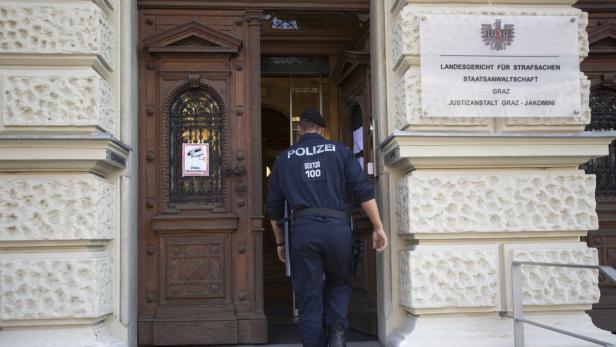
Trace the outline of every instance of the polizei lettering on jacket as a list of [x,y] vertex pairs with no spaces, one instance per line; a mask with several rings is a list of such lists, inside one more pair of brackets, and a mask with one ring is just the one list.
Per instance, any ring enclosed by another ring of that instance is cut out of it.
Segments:
[[336,152],[335,144],[320,144],[322,145],[317,145],[310,147],[300,147],[293,149],[289,150],[288,155],[287,153],[289,159],[294,155],[299,157],[306,156],[310,156],[315,155],[326,152]]

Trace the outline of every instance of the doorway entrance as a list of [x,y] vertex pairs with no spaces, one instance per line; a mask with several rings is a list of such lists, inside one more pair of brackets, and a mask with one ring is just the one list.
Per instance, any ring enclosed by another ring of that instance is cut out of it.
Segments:
[[[357,14],[311,13],[279,12],[269,15],[277,20],[262,26],[261,91],[263,150],[263,162],[264,192],[267,191],[267,176],[279,152],[297,141],[297,129],[300,111],[308,107],[314,107],[324,115],[327,123],[324,136],[335,141],[343,142],[354,151],[357,159],[368,174],[373,174],[373,144],[371,130],[371,114],[369,68],[369,28],[364,18]],[[354,337],[377,336],[375,257],[371,247],[371,225],[357,205],[353,210],[354,222],[353,258],[349,272],[349,282],[353,290],[349,311],[349,322],[352,329],[363,334]],[[293,321],[293,299],[290,281],[284,277],[283,265],[277,260],[271,228],[266,223],[264,235],[264,306],[270,327],[275,324],[286,324]],[[287,27],[300,26],[307,18],[319,23],[322,28],[327,21],[342,23],[353,21],[355,25],[339,43],[338,50],[332,51],[333,43],[323,44],[323,37],[329,37],[327,33],[300,36],[292,28],[275,32],[273,28],[281,23],[289,23]],[[283,50],[288,54],[266,54],[277,51],[272,46],[278,47],[282,37],[294,35],[296,39],[294,45]],[[326,22],[319,22],[314,16],[324,17]],[[269,329],[276,332],[281,329]],[[280,340],[280,343],[291,342]]]
[[[328,137],[358,149],[357,158],[368,168],[371,161],[369,83],[367,15],[358,12],[272,11],[234,7],[216,8],[208,6],[187,9],[176,3],[158,7],[149,2],[139,2],[139,297],[138,340],[142,346],[210,345],[264,343],[268,341],[268,322],[293,320],[292,289],[273,253],[274,249],[263,206],[267,172],[277,153],[293,142],[293,129],[300,111],[307,106],[319,107],[328,119]],[[352,276],[353,295],[350,311],[351,325],[368,334],[376,335],[376,298],[373,255],[358,217],[354,242]],[[301,65],[300,72],[291,69]]]
[[[328,120],[337,119],[337,110],[336,99],[332,92],[335,88],[330,88],[328,57],[294,56],[278,57],[264,56],[262,60],[261,79],[262,143],[264,189],[264,207],[266,197],[268,178],[276,158],[280,152],[298,140],[297,130],[300,112],[307,107],[316,107]],[[290,280],[284,276],[284,266],[277,258],[274,238],[270,223],[265,223],[264,244],[264,308],[270,324],[289,324],[295,320],[296,316]]]
[[[267,192],[268,177],[278,154],[290,145],[296,143],[298,139],[297,131],[300,111],[308,107],[314,107],[324,115],[328,123],[324,136],[330,139],[343,140],[354,147],[358,161],[365,166],[364,157],[368,151],[363,151],[363,143],[358,143],[363,137],[363,119],[360,105],[356,102],[348,109],[339,103],[341,90],[330,77],[328,57],[308,56],[287,57],[262,57],[262,75],[261,82],[263,175],[264,179],[263,191]],[[300,343],[294,324],[297,319],[294,304],[293,291],[290,280],[284,276],[284,265],[277,259],[275,241],[270,225],[266,223],[263,239],[264,303],[265,313],[268,318],[270,343]],[[374,282],[364,284],[365,275],[374,272],[374,264],[362,264],[371,257],[364,247],[364,237],[370,234],[369,223],[364,222],[362,213],[356,207],[355,216],[354,250],[352,265],[349,270],[350,276],[350,283],[354,291],[349,317],[350,321],[349,341],[364,341],[375,340],[372,336],[376,335],[376,308],[372,306],[372,311],[367,310],[366,300],[370,295],[366,288],[373,288]],[[346,129],[351,134],[345,139],[339,139],[340,129]],[[346,113],[348,121],[342,122],[341,111]]]

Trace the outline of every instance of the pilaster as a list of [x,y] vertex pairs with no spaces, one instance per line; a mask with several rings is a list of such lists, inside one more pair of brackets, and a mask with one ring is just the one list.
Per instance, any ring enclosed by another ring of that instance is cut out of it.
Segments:
[[[513,344],[512,321],[498,314],[511,311],[510,269],[512,260],[597,264],[597,252],[580,242],[580,238],[598,227],[595,198],[595,177],[580,170],[578,166],[591,159],[608,154],[608,145],[616,136],[614,132],[592,133],[582,131],[590,121],[589,80],[580,72],[580,99],[583,106],[581,112],[570,117],[505,118],[485,117],[428,117],[422,108],[420,27],[422,19],[429,15],[542,16],[567,16],[577,24],[579,55],[580,63],[588,54],[587,15],[571,6],[575,1],[475,0],[471,1],[393,0],[387,3],[385,13],[385,34],[388,138],[381,142],[381,153],[392,191],[390,198],[392,229],[392,268],[397,280],[393,280],[393,302],[399,304],[386,326],[388,346],[508,346]],[[607,341],[614,341],[613,337],[593,326],[584,311],[598,300],[597,273],[587,270],[556,269],[527,267],[523,272],[525,311],[544,323]],[[539,329],[527,328],[527,342],[542,340],[542,345],[577,346],[576,341]]]
[[127,346],[126,329],[119,321],[120,230],[122,215],[120,205],[125,194],[122,182],[131,148],[118,139],[121,133],[120,101],[119,36],[120,16],[115,0],[77,0],[73,1],[3,1],[0,5],[0,206],[0,346]]

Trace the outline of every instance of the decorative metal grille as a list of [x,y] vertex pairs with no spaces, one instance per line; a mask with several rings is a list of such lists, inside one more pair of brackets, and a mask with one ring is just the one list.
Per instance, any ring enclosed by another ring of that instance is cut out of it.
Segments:
[[[616,91],[608,88],[600,88],[591,92],[590,103],[592,114],[592,118],[591,122],[586,128],[586,130],[593,131],[601,131],[616,130]],[[581,167],[589,174],[595,174],[597,179],[596,194],[597,198],[616,198],[616,140],[609,146],[609,156],[593,159]]]
[[[200,87],[195,87],[181,91],[172,101],[169,109],[168,124],[169,134],[168,139],[169,143],[168,147],[169,173],[168,177],[169,191],[169,204],[183,204],[206,205],[212,208],[223,207],[224,203],[223,142],[221,137],[223,133],[223,109],[222,101],[212,92]],[[207,143],[209,147],[209,176],[182,176],[182,143]]]

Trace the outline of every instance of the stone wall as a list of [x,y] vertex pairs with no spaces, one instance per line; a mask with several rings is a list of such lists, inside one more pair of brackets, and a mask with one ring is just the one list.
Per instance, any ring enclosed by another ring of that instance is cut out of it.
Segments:
[[[114,0],[77,1],[3,1],[0,6],[0,151],[27,147],[25,157],[15,161],[7,157],[0,158],[0,330],[0,346],[126,346],[127,327],[119,324],[119,266],[120,186],[122,163],[110,158],[126,158],[128,147],[116,139],[120,137],[118,39],[119,14]],[[36,163],[28,163],[28,152],[35,158],[40,151],[51,154]]]
[[[578,169],[578,165],[594,156],[606,154],[610,139],[591,143],[595,135],[580,133],[590,121],[589,94],[590,82],[580,73],[582,113],[565,118],[480,118],[426,117],[422,111],[420,25],[422,16],[432,14],[506,16],[565,16],[575,18],[578,24],[579,56],[581,62],[588,54],[587,15],[571,7],[572,1],[484,1],[392,0],[386,3],[383,15],[386,29],[382,61],[387,92],[387,131],[390,136],[382,147],[391,189],[389,196],[392,239],[389,257],[393,273],[392,312],[386,325],[387,344],[393,346],[450,346],[454,340],[457,346],[512,346],[513,329],[502,330],[503,322],[510,319],[499,316],[499,312],[511,311],[511,264],[512,260],[562,263],[597,264],[597,252],[579,241],[581,236],[598,227],[595,198],[595,177]],[[559,327],[605,340],[613,338],[593,327],[583,310],[599,300],[597,272],[593,270],[524,266],[522,273],[523,298],[526,311],[542,315],[544,324],[578,323]],[[576,346],[575,341],[539,330],[535,336],[545,336],[545,346]],[[511,144],[520,146],[515,153],[502,149]],[[460,160],[456,155],[468,148],[462,155],[466,161]],[[544,139],[557,138],[558,144]]]
[[433,246],[419,247],[413,251],[400,251],[400,303],[404,306],[411,309],[438,308],[460,308],[464,307],[482,310],[484,308],[497,308],[500,303],[498,249],[495,245],[475,245],[463,247],[441,246]]
[[0,38],[0,52],[10,54],[66,54],[70,55],[85,54],[98,55],[109,67],[113,66],[113,59],[114,35],[110,18],[106,12],[113,10],[113,3],[105,1],[99,2],[100,7],[91,1],[77,1],[72,4],[67,4],[60,1],[49,1],[41,3],[4,1],[0,9],[0,24],[3,34]]
[[7,70],[0,71],[0,92],[4,97],[2,112],[4,125],[8,127],[15,126],[97,126],[108,131],[113,132],[115,124],[114,109],[114,98],[110,83],[92,70],[77,69],[60,71],[56,70],[45,71],[41,73],[33,74],[31,70]]
[[[526,305],[557,305],[561,306],[583,304],[592,304],[598,302],[599,298],[598,277],[598,270],[572,269],[553,267],[525,266],[522,270],[523,292],[523,300]],[[568,264],[596,265],[598,261],[596,248],[589,249],[582,245],[558,245],[540,246],[516,245],[511,244],[506,246],[504,251],[509,260],[543,262],[551,263]],[[505,276],[508,285],[510,276]]]
[[0,201],[2,205],[0,212],[0,241],[68,240],[113,240],[115,224],[114,207],[116,203],[116,185],[93,175],[51,175],[45,176],[24,174],[19,176],[9,175],[0,175]]
[[[590,81],[581,73],[582,94],[580,96],[584,108],[580,115],[564,118],[511,118],[499,119],[466,117],[462,118],[425,117],[421,108],[421,79],[419,68],[420,45],[419,41],[421,16],[428,14],[466,15],[554,16],[572,16],[578,18],[580,61],[588,55],[588,41],[585,29],[588,23],[587,14],[567,6],[536,6],[522,5],[512,0],[516,5],[498,6],[470,6],[454,1],[445,2],[439,1],[420,1],[432,5],[404,5],[406,1],[398,1],[390,10],[391,28],[389,34],[391,45],[388,54],[389,63],[392,68],[392,75],[396,88],[392,89],[395,100],[393,107],[393,124],[396,129],[423,130],[450,129],[491,131],[498,127],[505,131],[522,131],[529,130],[550,132],[568,130],[583,130],[584,126],[590,122],[590,109],[589,105]],[[486,1],[475,1],[479,3],[489,3]]]
[[598,220],[595,210],[596,204],[594,195],[595,177],[579,172],[573,171],[569,173],[551,174],[547,173],[527,174],[518,174],[506,172],[487,174],[472,174],[464,175],[444,173],[437,175],[406,176],[397,184],[396,191],[398,223],[398,230],[400,234],[471,232],[533,232],[593,230],[598,228]]
[[0,272],[3,276],[0,280],[2,305],[0,313],[0,318],[4,320],[11,320],[81,318],[99,318],[112,313],[113,293],[112,259],[107,256],[94,256],[82,259],[67,258],[15,259],[7,259],[0,261]]

